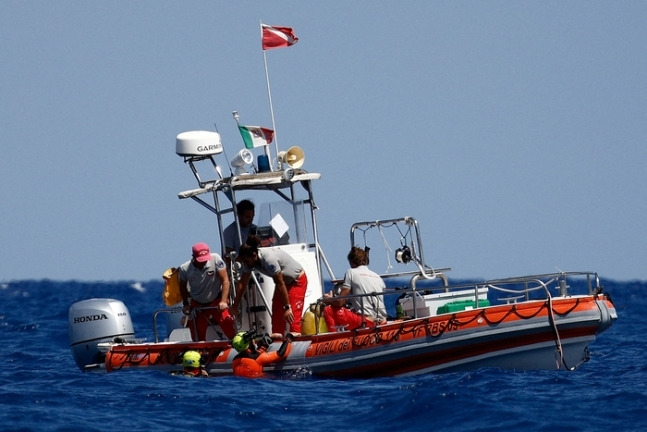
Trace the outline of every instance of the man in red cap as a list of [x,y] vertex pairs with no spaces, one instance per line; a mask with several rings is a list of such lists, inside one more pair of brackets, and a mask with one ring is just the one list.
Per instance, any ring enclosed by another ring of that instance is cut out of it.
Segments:
[[179,267],[178,276],[180,293],[183,300],[183,313],[188,316],[195,310],[194,319],[190,320],[189,324],[194,341],[205,340],[207,328],[214,323],[219,324],[226,337],[231,340],[236,334],[234,319],[229,313],[228,304],[230,284],[225,263],[218,254],[211,253],[207,244],[203,243],[196,243],[192,249],[192,259]]

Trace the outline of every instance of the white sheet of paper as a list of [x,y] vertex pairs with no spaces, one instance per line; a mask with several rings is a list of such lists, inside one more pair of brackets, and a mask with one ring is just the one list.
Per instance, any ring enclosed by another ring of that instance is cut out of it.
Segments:
[[285,220],[282,218],[280,214],[277,214],[271,219],[270,224],[278,236],[279,237],[283,237],[285,234],[289,229],[289,227]]

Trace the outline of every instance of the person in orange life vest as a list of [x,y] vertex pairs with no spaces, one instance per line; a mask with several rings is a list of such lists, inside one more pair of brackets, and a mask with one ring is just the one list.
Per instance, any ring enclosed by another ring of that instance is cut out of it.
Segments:
[[[351,268],[347,270],[341,287],[337,287],[335,295],[329,294],[324,295],[330,299],[325,302],[330,305],[324,308],[324,318],[328,327],[331,331],[340,330],[352,330],[361,327],[364,322],[366,326],[372,326],[386,320],[386,312],[382,296],[372,296],[345,298],[345,296],[375,293],[383,293],[385,288],[384,282],[380,276],[367,268],[368,256],[365,250],[352,246],[347,258]],[[350,301],[352,309],[346,307],[346,301]]]
[[248,337],[246,332],[239,332],[232,341],[232,347],[240,353],[235,356],[232,365],[234,375],[237,376],[251,378],[259,378],[265,376],[263,369],[264,366],[284,360],[291,353],[291,343],[294,336],[292,333],[288,333],[283,343],[277,351],[267,352],[271,339],[266,335],[259,341],[257,349],[253,337]]
[[289,331],[301,333],[301,325],[305,295],[308,283],[306,274],[302,266],[286,252],[280,249],[268,248],[259,249],[262,240],[257,236],[250,235],[247,240],[239,249],[238,259],[243,265],[241,270],[242,274],[237,284],[236,295],[232,308],[234,314],[238,313],[241,299],[249,284],[252,271],[257,271],[273,278],[275,286],[272,302],[272,333],[286,334],[286,320],[289,324]]
[[178,272],[179,288],[183,303],[183,313],[190,316],[195,309],[195,319],[191,319],[189,323],[193,340],[197,341],[205,340],[207,328],[215,321],[219,324],[227,338],[232,338],[236,335],[235,321],[228,309],[228,303],[230,284],[225,263],[218,254],[210,253],[209,247],[204,243],[196,243],[192,248],[192,260],[181,265]]

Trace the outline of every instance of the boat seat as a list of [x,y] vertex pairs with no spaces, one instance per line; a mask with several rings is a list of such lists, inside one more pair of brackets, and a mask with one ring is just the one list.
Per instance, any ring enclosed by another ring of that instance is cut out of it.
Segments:
[[168,338],[168,342],[179,342],[192,341],[191,333],[189,328],[177,328],[172,330]]

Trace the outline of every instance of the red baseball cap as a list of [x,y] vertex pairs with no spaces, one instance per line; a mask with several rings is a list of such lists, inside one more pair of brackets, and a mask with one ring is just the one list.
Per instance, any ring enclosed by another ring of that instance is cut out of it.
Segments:
[[207,262],[210,258],[210,250],[207,244],[203,243],[196,243],[192,248],[193,257],[196,261],[201,262]]

